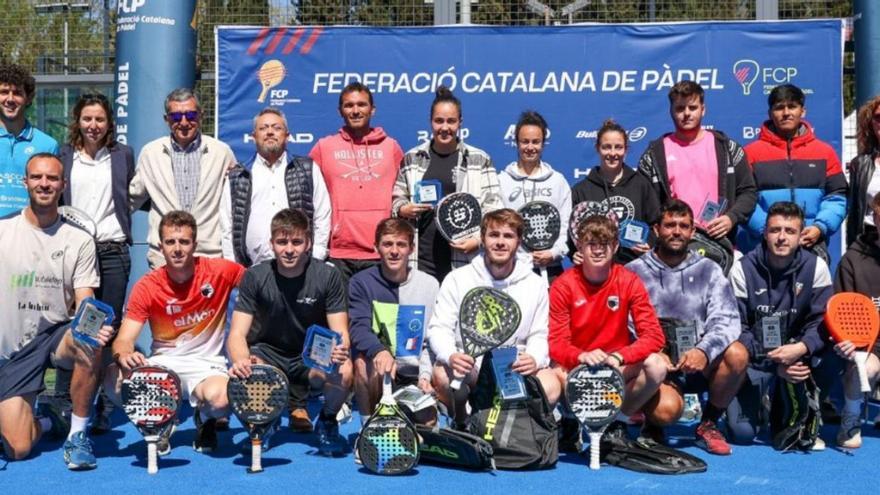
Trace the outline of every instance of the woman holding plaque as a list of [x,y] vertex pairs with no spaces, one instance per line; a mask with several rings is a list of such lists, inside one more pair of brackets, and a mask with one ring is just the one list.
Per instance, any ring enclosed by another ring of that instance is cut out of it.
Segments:
[[[624,128],[612,119],[606,119],[597,133],[596,148],[600,161],[599,165],[591,169],[586,178],[575,185],[572,189],[572,202],[574,211],[583,210],[584,206],[578,207],[585,202],[591,213],[603,212],[615,217],[620,227],[620,247],[615,255],[615,261],[625,263],[638,257],[650,250],[650,226],[656,219],[660,208],[659,201],[648,179],[639,174],[624,162],[628,146],[627,134]],[[573,263],[579,264],[582,262],[572,242],[570,245]]]
[[[521,114],[515,128],[515,133],[518,156],[516,161],[509,164],[500,176],[502,197],[506,207],[519,210],[526,204],[537,202],[550,203],[557,211],[563,227],[568,224],[572,206],[570,186],[563,175],[556,171],[547,163],[542,160],[543,151],[548,133],[546,120],[536,111],[526,111]],[[521,244],[518,256],[521,260],[532,264],[536,268],[546,269],[549,283],[563,272],[561,260],[567,252],[565,230],[560,228],[560,234],[551,247],[544,249],[536,249],[529,252]]]
[[[95,298],[110,305],[114,312],[113,328],[119,329],[131,267],[129,248],[132,242],[128,187],[135,171],[134,155],[131,148],[116,141],[113,114],[109,101],[103,94],[83,94],[73,108],[72,119],[68,127],[68,142],[61,148],[59,156],[64,166],[65,188],[61,202],[79,210],[94,222],[96,230],[95,238],[101,284],[95,291]],[[109,431],[109,410],[101,406],[109,401],[101,400],[93,426],[93,432]],[[55,389],[66,394],[70,379],[60,372]]]
[[440,86],[431,105],[430,118],[432,138],[410,150],[404,156],[393,192],[392,215],[410,220],[416,229],[415,248],[417,255],[411,258],[413,263],[416,258],[419,269],[433,276],[440,282],[454,268],[465,264],[476,255],[480,245],[479,237],[475,236],[455,242],[448,242],[437,230],[434,219],[434,208],[445,195],[457,192],[469,193],[478,199],[483,214],[502,207],[498,179],[492,160],[486,152],[463,142],[460,130],[462,121],[461,103],[446,86]]

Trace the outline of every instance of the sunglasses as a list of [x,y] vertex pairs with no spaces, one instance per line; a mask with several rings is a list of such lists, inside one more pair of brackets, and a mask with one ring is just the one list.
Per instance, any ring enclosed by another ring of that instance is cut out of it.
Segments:
[[199,116],[199,111],[187,111],[183,112],[170,112],[165,115],[171,122],[178,123],[182,121],[184,117],[189,121],[192,122],[197,120]]

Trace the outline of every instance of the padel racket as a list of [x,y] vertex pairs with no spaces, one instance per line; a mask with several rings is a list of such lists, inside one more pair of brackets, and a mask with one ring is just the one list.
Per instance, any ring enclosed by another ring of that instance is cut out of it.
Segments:
[[625,393],[625,382],[621,373],[616,369],[606,365],[592,366],[580,365],[570,371],[567,380],[565,393],[570,409],[582,425],[588,430],[590,439],[590,469],[597,470],[600,466],[600,444],[602,435],[605,429],[615,418],[620,411]]
[[58,206],[58,214],[66,221],[86,231],[90,236],[95,237],[97,233],[97,228],[93,219],[86,213],[82,210],[68,205]]
[[383,380],[383,395],[374,412],[363,427],[356,444],[358,455],[364,467],[376,474],[393,475],[405,473],[417,464],[419,456],[419,438],[414,426],[400,409],[392,395],[391,374],[385,374]]
[[227,393],[230,405],[235,415],[248,429],[252,446],[252,463],[247,473],[258,473],[263,471],[261,463],[262,442],[266,433],[278,419],[286,405],[289,393],[288,381],[285,375],[278,369],[270,365],[260,364],[252,364],[251,369],[251,375],[244,380],[235,377],[231,378],[227,384]]
[[577,241],[578,229],[583,221],[587,218],[594,215],[605,216],[612,219],[616,224],[619,220],[617,216],[606,201],[597,202],[593,201],[584,201],[574,206],[569,221],[569,236],[576,245]]
[[[551,248],[559,238],[561,229],[561,220],[559,210],[551,203],[544,201],[532,201],[522,206],[518,211],[524,222],[524,230],[522,240],[523,245],[529,252],[547,250]],[[543,279],[547,282],[547,267],[541,266],[540,272]]]
[[871,298],[859,293],[851,292],[842,292],[832,296],[827,303],[825,318],[826,326],[834,340],[839,343],[848,340],[856,346],[857,350],[854,355],[862,393],[869,393],[871,389],[865,368],[868,356],[877,338],[880,327],[880,315]]
[[437,205],[435,215],[435,223],[440,234],[450,242],[456,242],[469,237],[479,232],[482,216],[480,204],[476,197],[467,193],[452,193],[443,198]]
[[713,261],[720,266],[725,276],[729,274],[734,262],[733,246],[727,238],[714,239],[703,228],[697,227],[688,245],[689,250]]
[[181,389],[179,377],[172,370],[159,366],[148,365],[135,368],[122,384],[121,395],[123,408],[128,417],[144,437],[148,450],[148,473],[153,474],[158,473],[157,452],[157,444],[160,434],[171,422],[175,421],[181,401]]
[[[464,297],[460,306],[459,321],[459,327],[464,353],[476,358],[503,344],[515,334],[521,322],[521,311],[515,300],[507,294],[499,290],[488,287],[478,287],[470,290]],[[463,377],[455,377],[450,386],[457,391],[461,385]]]

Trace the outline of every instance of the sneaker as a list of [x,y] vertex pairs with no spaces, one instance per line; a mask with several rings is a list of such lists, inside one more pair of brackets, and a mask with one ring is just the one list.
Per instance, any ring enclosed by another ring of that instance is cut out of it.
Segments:
[[[269,451],[272,447],[271,437],[277,432],[280,427],[280,417],[264,432],[261,444],[262,444],[261,451],[265,452]],[[244,439],[241,445],[241,451],[246,454],[250,454],[252,450],[252,442],[249,436]]]
[[652,440],[654,442],[661,445],[666,445],[666,440],[665,429],[660,426],[654,425],[646,421],[642,426],[639,433],[639,437]]
[[73,435],[71,439],[66,441],[63,446],[63,458],[69,470],[89,470],[97,467],[96,459],[93,453],[93,448],[91,440],[87,437],[85,431],[79,431]]
[[157,455],[161,457],[170,454],[171,450],[170,442],[170,438],[176,429],[176,421],[171,421],[159,434],[159,438],[157,442]]
[[837,445],[843,448],[852,449],[860,448],[862,442],[861,437],[861,418],[859,414],[852,414],[845,411],[842,417],[836,439]]
[[305,408],[293,408],[289,415],[289,425],[291,430],[296,433],[309,433],[313,431],[313,427],[308,412]]
[[230,430],[230,421],[228,417],[223,417],[221,418],[217,418],[215,425],[215,430],[219,432],[225,432]]
[[569,453],[578,453],[582,450],[583,446],[580,423],[574,418],[563,417],[559,423],[559,430],[560,434],[559,443],[559,451]]
[[336,419],[339,424],[344,424],[352,420],[352,410],[350,405],[347,402],[342,405],[336,416]]
[[719,455],[731,455],[731,448],[723,435],[718,429],[716,424],[712,421],[707,420],[700,423],[697,427],[695,433],[697,445],[712,454]]
[[814,452],[817,452],[826,450],[826,444],[822,438],[818,437],[817,437],[813,445],[810,450]]
[[44,417],[49,419],[51,423],[51,430],[48,432],[51,439],[58,440],[65,438],[68,434],[71,426],[59,408],[49,401],[37,403],[37,417]]
[[209,453],[217,448],[216,419],[211,418],[203,422],[201,418],[200,410],[196,409],[194,416],[196,428],[196,435],[193,443],[193,447],[197,452],[204,453]]
[[329,420],[319,419],[316,424],[316,428],[318,436],[318,449],[320,454],[324,456],[335,457],[345,455],[346,441],[339,433],[339,428],[338,423],[335,419]]

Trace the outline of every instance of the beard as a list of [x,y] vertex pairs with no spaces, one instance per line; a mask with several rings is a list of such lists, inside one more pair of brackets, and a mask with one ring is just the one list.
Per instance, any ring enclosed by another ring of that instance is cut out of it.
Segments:
[[688,242],[683,242],[681,248],[674,248],[667,244],[662,242],[657,242],[657,248],[661,255],[672,257],[682,256],[686,254],[688,250]]
[[269,144],[258,146],[258,151],[261,156],[273,155],[281,153],[285,148],[283,142],[279,141],[279,142],[273,144]]

